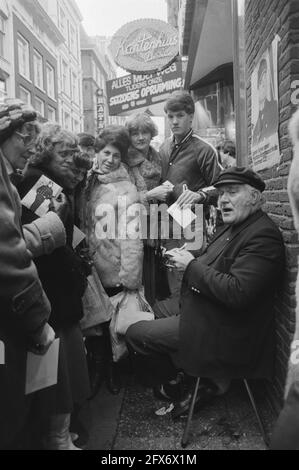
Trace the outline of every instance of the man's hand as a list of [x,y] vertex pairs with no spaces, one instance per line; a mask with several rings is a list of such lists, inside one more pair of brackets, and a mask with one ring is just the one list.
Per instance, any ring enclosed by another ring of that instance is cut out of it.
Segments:
[[171,263],[177,270],[181,271],[185,271],[190,262],[194,259],[196,259],[194,257],[189,251],[180,249],[181,248],[176,248],[166,252],[165,255],[170,258]]
[[178,207],[182,208],[187,205],[192,205],[198,203],[203,203],[206,198],[204,197],[206,196],[201,193],[194,192],[190,190],[185,190],[177,200],[176,203],[180,206]]
[[171,187],[167,185],[161,185],[155,188],[154,188],[146,193],[147,200],[148,199],[156,199],[161,201],[165,201],[167,198],[167,197],[172,191]]
[[30,351],[37,355],[44,355],[47,351],[55,339],[55,332],[52,328],[47,322],[40,333],[32,338],[33,344],[30,348]]

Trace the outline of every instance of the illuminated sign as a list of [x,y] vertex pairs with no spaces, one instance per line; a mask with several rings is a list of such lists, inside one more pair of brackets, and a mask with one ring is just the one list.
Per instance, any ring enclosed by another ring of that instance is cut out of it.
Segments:
[[182,75],[182,62],[174,62],[174,63],[162,72],[146,75],[128,75],[112,80],[106,82],[108,99],[109,115],[116,115],[140,108],[145,107],[165,101],[169,97],[170,93],[176,90],[182,89],[184,85]]
[[113,37],[109,47],[116,63],[121,67],[131,73],[153,73],[164,69],[171,64],[179,52],[179,43],[177,30],[167,23],[163,21],[154,19],[139,19],[126,24],[117,31]]

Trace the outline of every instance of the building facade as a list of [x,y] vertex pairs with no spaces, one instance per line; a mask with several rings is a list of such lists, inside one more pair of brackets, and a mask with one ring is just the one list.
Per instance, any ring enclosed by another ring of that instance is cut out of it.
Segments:
[[0,0],[0,96],[15,96],[33,105],[43,119],[58,122],[64,127],[75,132],[80,132],[83,128],[82,76],[80,46],[80,28],[82,17],[76,3],[72,0]]
[[59,122],[67,129],[75,132],[79,132],[83,130],[83,110],[82,89],[81,85],[82,81],[81,52],[80,54],[80,28],[83,18],[74,0],[39,0],[64,39],[57,50],[58,90]]
[[58,65],[56,51],[64,41],[63,37],[49,16],[40,3],[36,0],[14,0],[11,11],[13,32],[14,60],[15,96],[32,105],[44,119],[52,121],[57,121],[58,117]]
[[96,39],[88,36],[81,26],[81,57],[83,73],[83,79],[82,83],[83,95],[84,125],[84,131],[93,135],[97,135],[108,123],[108,113],[107,102],[106,83],[110,71],[106,67],[106,58],[98,46]]

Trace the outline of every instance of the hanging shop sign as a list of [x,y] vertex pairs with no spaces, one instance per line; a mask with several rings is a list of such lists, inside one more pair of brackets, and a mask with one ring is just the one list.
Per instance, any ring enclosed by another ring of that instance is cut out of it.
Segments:
[[177,30],[169,24],[163,21],[154,19],[139,19],[126,24],[117,31],[113,37],[109,47],[115,61],[120,67],[132,73],[144,73],[146,74],[161,71],[171,64],[179,52],[179,40]]
[[104,127],[104,100],[103,91],[102,89],[98,89],[97,92],[97,125],[98,131],[102,130]]
[[109,115],[113,115],[124,114],[129,111],[136,109],[145,107],[165,101],[169,97],[170,93],[176,90],[182,89],[184,84],[182,74],[182,64],[180,60],[171,64],[168,68],[161,72],[155,74],[141,75],[127,75],[106,82],[108,99]]

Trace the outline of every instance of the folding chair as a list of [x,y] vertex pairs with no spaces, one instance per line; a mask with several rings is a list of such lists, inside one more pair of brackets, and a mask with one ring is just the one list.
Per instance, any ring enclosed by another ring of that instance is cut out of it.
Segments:
[[[188,414],[187,422],[184,431],[181,443],[182,448],[186,448],[188,444],[189,433],[194,411],[194,408],[199,387],[200,381],[200,377],[198,377],[196,381],[194,389],[191,403]],[[260,430],[266,447],[269,447],[269,440],[266,433],[265,428],[257,408],[252,392],[246,379],[242,379],[244,384],[251,404],[257,419]]]

